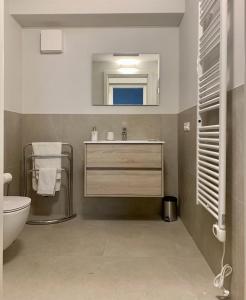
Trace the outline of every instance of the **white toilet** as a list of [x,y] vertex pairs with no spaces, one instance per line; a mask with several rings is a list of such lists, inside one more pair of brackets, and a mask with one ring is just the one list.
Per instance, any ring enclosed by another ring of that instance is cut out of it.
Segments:
[[[16,196],[4,196],[3,203],[3,248],[4,250],[12,244],[16,239],[23,229],[28,217],[29,211],[30,211],[31,199],[26,197]],[[11,180],[6,181],[5,179],[4,183],[9,183]]]

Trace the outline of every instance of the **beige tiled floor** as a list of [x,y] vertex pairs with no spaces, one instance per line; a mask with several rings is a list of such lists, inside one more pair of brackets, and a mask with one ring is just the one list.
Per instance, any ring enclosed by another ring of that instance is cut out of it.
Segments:
[[56,225],[44,226],[33,226],[27,225],[19,238],[4,254],[4,300],[93,300],[97,299],[104,300],[206,300],[214,299],[218,291],[212,288],[213,275],[208,266],[181,222],[166,223],[160,220],[150,221],[111,220],[107,221],[83,221],[78,218],[69,222]]

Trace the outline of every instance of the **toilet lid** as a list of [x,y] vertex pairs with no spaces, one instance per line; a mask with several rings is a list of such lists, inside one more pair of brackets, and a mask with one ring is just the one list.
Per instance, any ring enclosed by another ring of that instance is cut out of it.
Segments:
[[27,197],[15,196],[4,196],[3,203],[3,211],[4,213],[8,213],[20,210],[25,208],[29,206],[31,202],[31,199]]

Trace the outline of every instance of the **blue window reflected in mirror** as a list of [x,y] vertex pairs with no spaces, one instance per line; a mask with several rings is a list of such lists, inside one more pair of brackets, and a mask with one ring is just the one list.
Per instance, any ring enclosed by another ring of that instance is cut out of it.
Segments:
[[113,104],[116,105],[143,105],[144,103],[144,89],[140,87],[132,87],[122,88],[117,87],[113,88]]

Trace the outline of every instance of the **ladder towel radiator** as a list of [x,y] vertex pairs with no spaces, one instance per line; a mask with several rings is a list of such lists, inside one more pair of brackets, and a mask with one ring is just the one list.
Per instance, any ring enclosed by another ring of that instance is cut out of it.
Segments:
[[198,57],[197,64],[198,78],[197,129],[197,176],[196,180],[197,190],[197,204],[201,205],[215,218],[216,222],[213,226],[213,233],[218,240],[223,243],[223,252],[221,262],[221,270],[214,280],[214,286],[223,289],[225,297],[229,296],[229,291],[224,288],[224,281],[232,272],[232,268],[229,264],[224,264],[226,235],[226,226],[225,222],[226,208],[226,138],[227,106],[227,5],[227,0],[199,0],[199,18],[198,41]]
[[227,12],[227,0],[199,0],[199,7],[198,71],[198,94],[197,117],[198,121],[197,132],[197,203],[203,206],[216,219],[216,223],[213,227],[213,232],[220,242],[224,242],[226,238],[225,222],[226,194],[226,140],[227,100],[226,96],[227,90]]

